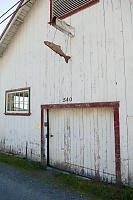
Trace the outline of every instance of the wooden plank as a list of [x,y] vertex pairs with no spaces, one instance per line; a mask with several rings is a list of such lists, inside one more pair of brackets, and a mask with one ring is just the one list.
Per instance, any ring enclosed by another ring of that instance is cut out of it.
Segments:
[[[109,108],[85,108],[79,109],[81,108],[76,109],[72,109],[54,109],[50,110],[50,134],[55,136],[51,139],[50,146],[50,163],[52,166],[74,172],[78,174],[90,177],[95,177],[103,180],[109,182],[115,182],[115,150],[114,127],[113,109]],[[64,141],[64,147],[62,150],[63,139]]]

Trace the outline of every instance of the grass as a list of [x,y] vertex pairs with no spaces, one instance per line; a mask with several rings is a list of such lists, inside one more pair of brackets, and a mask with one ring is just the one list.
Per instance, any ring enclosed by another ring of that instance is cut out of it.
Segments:
[[84,195],[88,197],[92,197],[92,199],[101,200],[133,200],[133,189],[127,187],[115,185],[105,183],[96,181],[90,181],[77,178],[73,175],[68,175],[60,173],[57,173],[53,176],[55,176],[55,180],[58,186],[64,187],[71,190],[76,191],[80,194]]
[[5,154],[0,154],[0,163],[4,164],[10,167],[12,167],[18,170],[22,170],[25,173],[37,179],[46,183],[50,183],[57,186],[76,192],[81,195],[88,197],[89,197],[94,200],[133,200],[133,189],[127,187],[109,184],[101,182],[84,180],[80,178],[75,177],[73,174],[67,174],[54,172],[50,170],[50,171],[45,170],[45,168],[39,163],[34,162],[30,162],[25,159],[17,158],[13,156],[3,155]]
[[17,169],[30,170],[38,170],[36,169],[40,170],[44,170],[44,168],[40,163],[36,162],[29,161],[25,159],[19,158],[18,158],[14,156],[7,155],[0,153],[0,163],[3,163],[7,165],[8,166],[13,167]]

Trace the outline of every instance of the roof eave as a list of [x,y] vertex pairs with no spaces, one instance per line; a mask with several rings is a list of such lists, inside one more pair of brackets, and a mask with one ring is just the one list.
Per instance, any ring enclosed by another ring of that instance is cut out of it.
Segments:
[[25,0],[21,0],[21,1],[18,6],[15,12],[11,18],[9,22],[3,32],[1,36],[0,37],[0,56],[1,58],[3,54],[7,47],[18,30],[21,25],[24,21],[25,18],[30,10],[32,6],[36,0],[31,0],[29,1]]

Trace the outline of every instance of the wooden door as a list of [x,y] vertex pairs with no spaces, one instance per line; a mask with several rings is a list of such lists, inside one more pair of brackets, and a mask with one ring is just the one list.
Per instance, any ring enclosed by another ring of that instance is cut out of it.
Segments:
[[53,109],[49,110],[49,164],[52,166],[79,174],[84,176],[91,177],[96,177],[102,180],[111,182],[115,182],[116,177],[115,168],[115,148],[114,125],[114,117],[112,108],[75,108],[71,109],[65,108],[67,109]]

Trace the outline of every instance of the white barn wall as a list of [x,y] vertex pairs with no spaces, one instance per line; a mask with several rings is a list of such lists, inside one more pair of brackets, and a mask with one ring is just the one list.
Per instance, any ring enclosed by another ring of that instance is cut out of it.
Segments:
[[[133,179],[132,176],[132,160],[133,156],[131,152],[133,136],[132,135],[132,122],[133,118],[132,99],[133,96],[130,88],[132,88],[132,67],[133,59],[132,55],[133,37],[133,27],[132,23],[133,9],[133,5],[131,1],[127,0],[114,0],[110,1],[106,0],[102,0],[97,4],[78,13],[64,20],[69,23],[75,28],[76,36],[71,39],[48,24],[49,20],[49,1],[41,1],[37,0],[35,4],[4,54],[0,61],[0,96],[1,102],[0,111],[1,115],[0,122],[0,132],[1,146],[5,142],[5,148],[25,155],[26,149],[26,143],[28,140],[28,156],[30,159],[32,150],[32,159],[40,160],[41,133],[40,126],[41,119],[40,110],[40,105],[44,104],[61,103],[64,97],[72,97],[72,103],[97,102],[120,101],[120,128],[121,150],[121,162],[122,180],[126,185],[129,181],[132,186]],[[31,87],[31,117],[15,116],[4,116],[5,100],[5,91],[11,89]],[[43,44],[44,40],[53,41],[62,46],[65,53],[71,56],[71,59],[67,65],[63,58],[53,52]]]
[[133,128],[131,124],[133,124],[133,115],[132,100],[133,96],[132,91],[133,84],[132,79],[133,69],[132,71],[133,59],[132,54],[133,36],[133,15],[132,17],[133,11],[133,2],[129,1],[128,1],[126,6],[126,2],[122,2],[122,13],[123,31],[123,44],[124,48],[123,53],[124,54],[125,74],[126,85],[125,89],[126,97],[125,99],[126,101],[127,117],[126,115],[127,131],[127,135],[128,139],[127,143],[128,157],[127,155],[128,167],[128,173],[129,183],[132,187],[133,185],[133,166],[132,168],[133,160],[132,146],[133,138],[132,133]]
[[[1,110],[2,118],[0,123],[1,131],[1,136],[2,142],[7,141],[5,146],[7,150],[22,154],[25,156],[26,152],[26,144],[28,141],[28,157],[35,160],[40,160],[41,149],[40,146],[41,137],[40,132],[41,128],[40,120],[41,122],[40,107],[41,103],[40,98],[41,97],[40,92],[41,92],[40,85],[40,76],[41,72],[40,63],[40,56],[37,56],[38,48],[40,43],[42,43],[42,47],[44,50],[43,37],[41,42],[41,38],[38,39],[38,33],[36,30],[42,29],[36,26],[43,27],[43,23],[47,23],[47,18],[45,22],[39,21],[39,13],[34,10],[36,10],[36,6],[41,8],[42,6],[35,5],[32,10],[27,19],[18,32],[15,36],[1,61],[2,62],[1,67],[1,91],[4,91],[1,94],[2,103],[1,106]],[[9,89],[20,88],[24,87],[31,87],[31,110],[32,115],[30,117],[24,116],[5,116],[4,113],[5,112],[4,107],[5,91]],[[4,65],[3,63],[6,59],[8,61],[8,65],[5,63]],[[31,19],[33,14],[33,22]],[[17,43],[14,46],[14,41]],[[32,97],[35,97],[35,101]],[[31,33],[33,35],[31,38]],[[33,47],[33,43],[35,46]],[[45,50],[43,53],[45,54]]]

